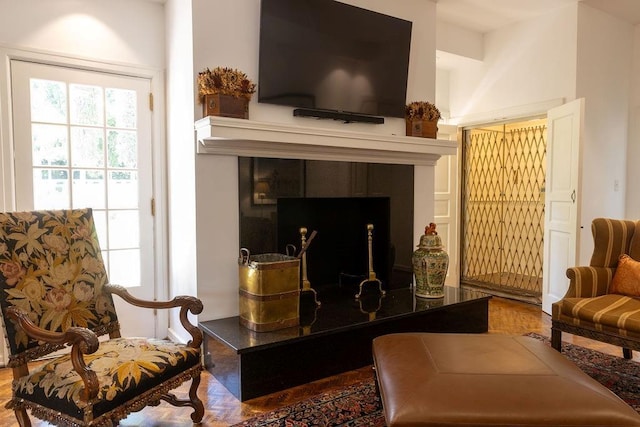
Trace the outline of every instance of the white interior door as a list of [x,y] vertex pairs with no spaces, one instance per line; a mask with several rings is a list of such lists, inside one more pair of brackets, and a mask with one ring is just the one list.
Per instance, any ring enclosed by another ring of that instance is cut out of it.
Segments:
[[569,283],[565,273],[568,267],[576,265],[579,233],[579,197],[581,136],[583,127],[584,107],[584,99],[581,98],[548,111],[548,133],[546,158],[545,209],[543,269],[542,310],[547,313],[551,314],[551,305],[562,298],[566,292]]
[[[155,293],[152,197],[152,173],[151,113],[148,101],[151,80],[139,78],[14,60],[11,64],[11,74],[16,181],[16,205],[18,210],[47,209],[92,208],[103,255],[111,283],[125,285],[136,297],[153,300]],[[156,324],[153,310],[135,308],[114,297],[123,335],[155,336]]]

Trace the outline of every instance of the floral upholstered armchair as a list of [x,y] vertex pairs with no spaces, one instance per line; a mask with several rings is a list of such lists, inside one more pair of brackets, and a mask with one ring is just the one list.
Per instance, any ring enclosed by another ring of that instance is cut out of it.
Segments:
[[[10,355],[8,364],[14,374],[12,399],[5,407],[14,410],[20,426],[31,426],[27,410],[33,415],[57,425],[70,426],[113,426],[129,414],[164,400],[176,406],[189,406],[193,408],[192,421],[199,424],[204,414],[204,407],[197,394],[202,369],[201,354],[202,332],[187,320],[188,312],[199,314],[203,307],[197,298],[184,296],[165,302],[142,301],[132,296],[122,287],[109,284],[104,266],[90,209],[0,213],[0,303]],[[154,309],[179,307],[181,323],[193,338],[186,345],[153,338],[122,338],[111,294],[113,293],[135,306]],[[179,400],[169,391],[190,380],[189,400]],[[70,351],[38,363],[31,371],[28,362],[69,346]],[[108,340],[98,341],[98,336],[108,335]]]

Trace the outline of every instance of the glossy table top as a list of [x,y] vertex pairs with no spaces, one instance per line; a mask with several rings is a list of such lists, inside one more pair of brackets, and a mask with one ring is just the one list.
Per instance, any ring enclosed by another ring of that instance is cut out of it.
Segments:
[[375,322],[380,322],[405,316],[412,316],[421,311],[441,309],[452,305],[466,302],[490,299],[490,295],[477,291],[445,286],[444,297],[429,299],[415,297],[412,288],[389,290],[382,298],[375,287],[366,290],[357,301],[352,290],[319,291],[318,299],[322,304],[318,307],[314,304],[313,293],[307,291],[301,294],[300,313],[300,326],[268,332],[255,332],[241,325],[238,316],[201,322],[200,326],[207,335],[216,337],[238,352],[250,351],[259,347],[275,345],[279,342],[333,333],[346,328],[355,328]]

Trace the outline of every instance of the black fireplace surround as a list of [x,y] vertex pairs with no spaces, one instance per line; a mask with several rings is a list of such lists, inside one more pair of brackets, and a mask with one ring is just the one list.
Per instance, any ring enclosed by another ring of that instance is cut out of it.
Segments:
[[394,250],[389,240],[390,204],[390,197],[348,197],[302,198],[279,198],[277,204],[277,234],[278,248],[286,248],[287,244],[300,244],[300,226],[308,227],[308,232],[317,231],[317,235],[308,247],[307,258],[307,276],[310,282],[319,288],[337,283],[344,285],[362,281],[368,277],[368,224],[372,224],[372,269],[383,283],[389,283],[390,272],[393,266]]
[[252,254],[267,253],[298,253],[301,246],[300,227],[307,227],[307,239],[313,231],[317,232],[307,251],[307,275],[312,287],[320,293],[336,286],[354,290],[361,281],[369,277],[367,224],[372,224],[372,268],[384,289],[395,289],[409,286],[411,282],[411,255],[414,249],[413,222],[413,166],[340,162],[253,158],[239,157],[240,247],[249,249]]

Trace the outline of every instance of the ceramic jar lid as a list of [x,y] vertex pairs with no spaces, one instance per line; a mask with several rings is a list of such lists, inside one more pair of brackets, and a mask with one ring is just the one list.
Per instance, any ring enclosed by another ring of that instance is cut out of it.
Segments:
[[436,234],[432,235],[422,235],[420,238],[420,242],[418,247],[422,249],[442,249],[442,242],[440,236]]

